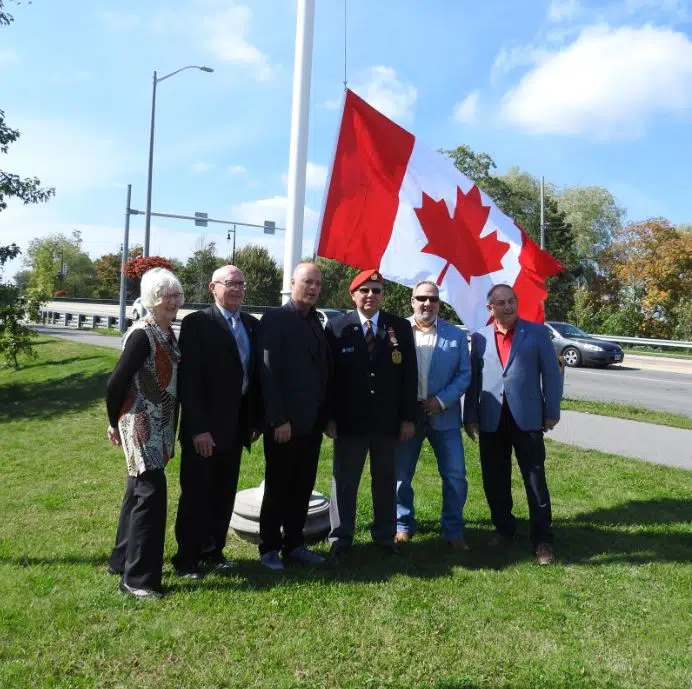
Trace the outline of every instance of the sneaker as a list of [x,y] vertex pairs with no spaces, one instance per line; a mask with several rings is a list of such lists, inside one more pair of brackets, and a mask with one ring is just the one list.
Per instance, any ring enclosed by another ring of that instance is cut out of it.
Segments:
[[199,565],[192,565],[188,566],[184,566],[176,569],[176,575],[181,578],[191,580],[199,580],[204,577],[204,573]]
[[142,588],[135,588],[130,586],[123,581],[121,581],[119,587],[121,592],[127,595],[135,598],[139,600],[148,600],[159,599],[163,596],[163,592],[152,589]]
[[305,546],[299,546],[285,553],[284,558],[285,561],[298,563],[309,566],[323,566],[326,562],[326,558],[319,554],[310,550]]
[[547,565],[553,564],[555,560],[554,553],[553,549],[551,544],[545,543],[539,543],[536,548],[536,560],[537,564],[542,566]]
[[284,564],[279,555],[278,551],[273,550],[265,553],[260,556],[260,563],[265,567],[271,570],[279,571],[284,569]]

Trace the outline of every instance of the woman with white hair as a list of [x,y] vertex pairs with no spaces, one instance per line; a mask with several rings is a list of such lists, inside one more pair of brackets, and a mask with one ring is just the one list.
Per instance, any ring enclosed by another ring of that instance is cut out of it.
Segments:
[[113,446],[123,446],[128,472],[127,486],[122,504],[115,545],[109,561],[108,573],[121,575],[120,591],[139,599],[159,598],[162,594],[161,578],[162,574],[167,503],[167,490],[164,468],[173,454],[177,414],[177,374],[180,352],[171,325],[184,301],[182,286],[174,274],[163,268],[155,268],[146,272],[141,279],[141,300],[149,313],[132,325],[123,338],[121,357],[107,384],[106,404],[109,418],[108,437]]

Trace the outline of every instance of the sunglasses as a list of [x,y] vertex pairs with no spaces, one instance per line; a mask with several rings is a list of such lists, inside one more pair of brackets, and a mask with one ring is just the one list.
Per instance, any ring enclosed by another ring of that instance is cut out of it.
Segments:
[[366,294],[371,293],[375,295],[378,295],[382,293],[382,288],[380,287],[359,287],[357,291],[362,294]]
[[417,296],[412,297],[417,301],[421,303],[426,302],[424,301],[429,301],[432,303],[437,303],[441,300],[439,296],[416,295]]

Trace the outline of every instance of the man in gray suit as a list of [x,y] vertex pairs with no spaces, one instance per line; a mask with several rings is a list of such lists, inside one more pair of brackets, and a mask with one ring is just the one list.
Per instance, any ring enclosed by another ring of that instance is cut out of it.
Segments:
[[496,532],[490,542],[491,547],[505,546],[515,537],[516,520],[512,513],[511,476],[511,454],[514,449],[526,490],[529,507],[531,539],[538,564],[545,565],[554,562],[551,504],[545,474],[545,449],[543,435],[559,422],[562,380],[557,358],[543,325],[519,319],[517,296],[509,285],[497,284],[488,293],[488,308],[494,318],[494,322],[472,336],[471,360],[472,378],[464,403],[464,428],[472,440],[478,432],[483,485]]

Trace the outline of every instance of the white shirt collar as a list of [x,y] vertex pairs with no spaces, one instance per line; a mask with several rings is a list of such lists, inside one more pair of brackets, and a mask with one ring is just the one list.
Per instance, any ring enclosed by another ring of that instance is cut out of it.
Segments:
[[361,313],[360,311],[357,311],[359,318],[360,318],[361,326],[364,327],[367,320],[370,320],[374,329],[376,330],[378,326],[379,311],[375,313],[372,317],[369,318]]

